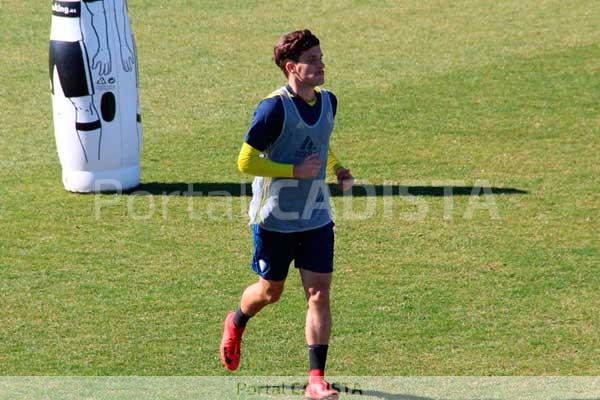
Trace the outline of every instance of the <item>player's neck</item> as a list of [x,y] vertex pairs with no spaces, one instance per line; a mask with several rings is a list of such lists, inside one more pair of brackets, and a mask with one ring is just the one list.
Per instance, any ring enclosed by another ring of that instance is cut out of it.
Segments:
[[305,102],[310,103],[314,101],[316,97],[315,86],[306,86],[300,85],[296,82],[291,80],[288,82],[288,86],[292,89],[293,93],[303,99]]

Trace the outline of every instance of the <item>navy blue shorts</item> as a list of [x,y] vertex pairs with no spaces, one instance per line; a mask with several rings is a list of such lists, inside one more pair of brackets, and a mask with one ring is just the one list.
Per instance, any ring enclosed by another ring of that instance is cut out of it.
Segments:
[[252,225],[254,244],[254,253],[251,264],[252,270],[264,279],[276,281],[282,281],[286,279],[290,265],[293,259],[295,267],[318,273],[333,273],[334,237],[334,223],[332,222],[322,227],[302,232],[283,233],[265,230],[258,225]]

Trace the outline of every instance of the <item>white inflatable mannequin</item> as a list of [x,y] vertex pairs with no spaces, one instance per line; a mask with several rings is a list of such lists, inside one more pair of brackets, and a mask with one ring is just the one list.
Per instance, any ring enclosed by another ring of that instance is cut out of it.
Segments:
[[52,20],[49,51],[49,70],[52,94],[54,125],[58,153],[62,168],[62,178],[65,189],[76,192],[90,192],[106,190],[123,190],[137,186],[140,180],[141,120],[139,109],[137,62],[134,42],[127,13],[126,0],[54,0],[52,6]]

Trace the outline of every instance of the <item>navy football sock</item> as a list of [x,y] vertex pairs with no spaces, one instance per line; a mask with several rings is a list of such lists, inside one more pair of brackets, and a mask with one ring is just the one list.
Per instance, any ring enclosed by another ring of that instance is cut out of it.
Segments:
[[246,315],[242,313],[241,308],[241,306],[238,306],[236,310],[233,318],[233,322],[236,327],[245,327],[248,321],[251,317]]

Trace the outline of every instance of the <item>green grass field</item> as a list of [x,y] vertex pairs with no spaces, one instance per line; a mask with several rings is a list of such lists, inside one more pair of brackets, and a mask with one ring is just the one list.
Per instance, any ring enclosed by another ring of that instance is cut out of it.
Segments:
[[[333,198],[336,214],[336,271],[333,288],[334,327],[327,372],[334,375],[600,375],[600,221],[600,63],[600,9],[589,1],[530,0],[394,1],[266,2],[250,1],[129,1],[129,11],[138,46],[143,120],[142,187],[151,195],[76,195],[63,191],[54,138],[47,68],[51,2],[5,0],[0,15],[0,375],[225,375],[218,358],[222,319],[235,306],[243,289],[256,279],[247,266],[253,249],[245,215],[247,196],[162,196],[193,184],[198,192],[236,186],[251,179],[236,172],[235,160],[256,102],[285,81],[269,57],[272,47],[282,32],[307,26],[321,38],[327,73],[326,86],[339,97],[333,144],[336,153],[360,181],[378,185],[397,185],[394,195],[358,196]],[[302,375],[307,367],[303,330],[305,303],[297,274],[292,270],[282,301],[251,321],[245,337],[240,375]],[[472,186],[494,187],[494,192],[470,197]],[[452,196],[443,196],[442,186],[455,187]]]

